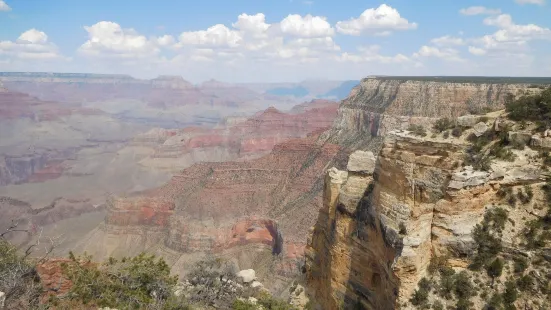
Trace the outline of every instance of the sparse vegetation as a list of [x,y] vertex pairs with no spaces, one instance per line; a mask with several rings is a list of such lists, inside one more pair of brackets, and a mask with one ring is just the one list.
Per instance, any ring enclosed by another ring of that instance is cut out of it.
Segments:
[[452,136],[456,137],[456,138],[460,137],[463,133],[463,129],[462,131],[461,127],[457,126],[453,128],[451,132]]
[[408,128],[408,131],[412,132],[414,135],[424,137],[427,135],[425,128],[421,125],[410,124]]
[[438,119],[433,126],[433,130],[438,133],[440,133],[449,129],[451,129],[455,126],[455,122],[451,120],[448,118],[440,118],[442,119]]

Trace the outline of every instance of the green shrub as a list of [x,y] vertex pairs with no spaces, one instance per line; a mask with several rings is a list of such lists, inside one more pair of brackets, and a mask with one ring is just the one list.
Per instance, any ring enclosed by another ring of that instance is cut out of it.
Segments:
[[426,131],[424,127],[420,125],[416,125],[412,124],[408,126],[408,131],[412,132],[413,135],[424,137],[427,135]]
[[463,132],[461,128],[457,126],[453,128],[451,132],[452,136],[456,137],[457,138],[461,136]]
[[111,258],[103,264],[99,265],[92,262],[90,256],[76,257],[70,252],[71,262],[62,264],[63,273],[74,283],[66,297],[70,300],[80,302],[85,305],[94,305],[100,307],[106,307],[126,309],[140,309],[154,306],[163,309],[172,309],[181,301],[175,301],[172,292],[177,280],[176,277],[170,276],[170,268],[162,258],[157,259],[154,255],[147,255],[143,253],[135,257],[118,260]]
[[496,258],[486,267],[487,273],[492,279],[494,279],[501,276],[503,270],[504,264],[503,260],[499,258]]
[[503,294],[503,300],[505,304],[512,304],[517,300],[518,296],[518,291],[516,287],[516,284],[512,281],[507,281],[505,284],[505,290]]
[[515,100],[510,95],[505,104],[508,117],[513,120],[518,121],[526,120],[531,121],[537,121],[542,122],[548,125],[550,124],[551,114],[551,86],[538,94],[523,96]]
[[503,300],[502,295],[500,294],[494,294],[490,300],[487,303],[484,308],[484,310],[497,310],[502,308]]
[[534,279],[529,275],[525,275],[523,276],[517,280],[517,284],[518,288],[522,291],[525,291],[529,289],[533,286],[534,282]]
[[434,131],[439,132],[439,133],[452,128],[455,126],[454,122],[448,118],[440,118],[442,119],[438,119],[433,126]]
[[525,258],[521,257],[515,257],[513,258],[514,264],[514,272],[517,273],[523,272],[527,269],[528,265],[528,261]]
[[444,310],[444,306],[441,301],[437,300],[433,302],[432,309],[435,310]]

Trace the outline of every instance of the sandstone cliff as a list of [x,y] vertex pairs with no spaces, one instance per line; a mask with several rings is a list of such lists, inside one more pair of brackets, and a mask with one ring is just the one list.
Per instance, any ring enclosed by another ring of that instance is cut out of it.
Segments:
[[[547,249],[526,251],[523,237],[531,220],[537,221],[545,215],[540,205],[547,203],[539,191],[548,172],[538,152],[544,144],[540,133],[533,136],[528,127],[504,121],[504,116],[496,112],[480,118],[477,125],[456,137],[439,133],[422,137],[408,131],[394,131],[387,133],[383,146],[376,161],[362,152],[353,153],[349,160],[346,172],[332,168],[326,175],[323,206],[306,251],[307,281],[315,300],[326,309],[393,309],[398,308],[413,309],[419,300],[455,306],[453,295],[442,299],[442,284],[438,285],[439,276],[430,275],[429,266],[445,256],[445,264],[457,272],[464,271],[465,290],[473,290],[477,284],[485,293],[457,297],[458,303],[465,300],[477,309],[481,309],[491,297],[491,291],[508,290],[502,283],[488,290],[490,279],[484,274],[466,269],[481,252],[480,242],[473,234],[476,225],[487,220],[489,210],[503,210],[509,216],[500,235],[504,249],[497,255],[506,258],[506,265],[519,258],[535,261],[538,253],[544,257]],[[467,165],[467,158],[481,154],[472,152],[472,144],[491,143],[478,152],[494,158],[482,171]],[[435,297],[412,297],[418,283],[424,277],[432,279]],[[545,291],[548,286],[544,274],[549,272],[549,264],[544,263],[529,270],[534,283],[540,283]],[[539,299],[527,294],[509,301],[535,310]],[[502,281],[519,272],[499,272]],[[519,149],[503,150],[503,144],[513,145]],[[503,193],[512,193],[513,198],[506,199]],[[534,146],[524,148],[524,143],[530,143]],[[474,284],[468,277],[475,277]],[[522,202],[516,203],[517,195]]]
[[509,81],[497,81],[491,78],[468,82],[468,79],[458,81],[457,78],[425,78],[407,77],[403,78],[383,77],[370,77],[362,80],[360,84],[354,88],[348,97],[342,101],[338,114],[331,131],[327,132],[326,136],[334,143],[356,147],[373,139],[374,151],[380,144],[381,138],[390,131],[398,129],[407,129],[410,124],[422,124],[426,126],[430,124],[432,119],[444,117],[456,117],[470,113],[474,114],[501,109],[508,94],[518,95],[541,90],[520,78]]

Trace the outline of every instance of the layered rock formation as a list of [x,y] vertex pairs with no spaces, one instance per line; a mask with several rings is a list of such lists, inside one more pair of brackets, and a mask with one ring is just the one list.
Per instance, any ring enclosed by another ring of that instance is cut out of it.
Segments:
[[[340,159],[339,147],[331,144],[317,145],[315,136],[305,139],[293,139],[275,146],[270,154],[255,160],[243,162],[209,163],[196,164],[173,177],[172,181],[160,188],[110,200],[105,224],[100,227],[88,238],[95,243],[86,243],[82,249],[100,258],[132,251],[136,244],[126,244],[129,236],[158,253],[209,253],[225,255],[234,248],[257,244],[275,258],[267,261],[251,262],[252,266],[265,271],[262,275],[266,275],[266,266],[255,266],[255,264],[268,264],[272,273],[285,276],[297,274],[305,242],[304,238],[313,222],[320,206],[321,176],[328,163]],[[253,251],[243,257],[252,257]]]
[[241,160],[257,158],[270,152],[275,145],[288,139],[305,137],[310,133],[322,131],[330,127],[336,115],[338,103],[324,100],[315,100],[292,108],[291,113],[285,113],[271,107],[245,120],[232,120],[224,123],[213,129],[189,127],[179,130],[154,129],[135,138],[133,145],[156,146],[155,153],[150,157],[141,161],[144,166],[168,169],[175,171],[185,168],[196,162],[205,161],[218,162],[232,160]]
[[[430,119],[446,117],[456,117],[470,113],[475,114],[485,111],[497,110],[504,107],[504,102],[509,94],[516,96],[526,93],[541,91],[538,87],[520,78],[505,81],[489,78],[471,78],[464,78],[458,82],[456,78],[407,77],[403,78],[383,77],[371,77],[362,80],[360,84],[354,88],[348,98],[343,100],[336,120],[331,131],[326,134],[333,143],[345,144],[358,147],[358,141],[366,141],[365,136],[378,137],[384,136],[390,131],[398,129],[407,129],[410,124],[422,124],[426,126],[431,123]],[[542,83],[549,83],[549,80],[542,79]]]
[[[332,169],[327,172],[324,193],[324,203],[306,251],[307,281],[316,300],[327,309],[349,308],[378,309],[412,308],[409,300],[422,277],[428,277],[428,266],[435,257],[450,257],[449,263],[458,270],[465,270],[477,249],[472,233],[474,226],[481,222],[486,210],[499,206],[508,210],[512,225],[502,239],[508,253],[518,253],[519,233],[526,223],[526,214],[543,201],[537,200],[520,208],[510,207],[499,194],[500,190],[522,191],[529,187],[535,191],[544,179],[545,173],[534,149],[512,150],[514,160],[493,159],[490,171],[480,171],[464,164],[465,154],[471,143],[465,139],[476,129],[470,129],[459,138],[437,135],[433,137],[418,137],[407,131],[394,131],[387,134],[372,177],[373,158],[361,153],[351,155],[347,171]],[[498,129],[494,113],[485,117],[489,132]],[[474,303],[481,307],[485,301],[483,297]]]

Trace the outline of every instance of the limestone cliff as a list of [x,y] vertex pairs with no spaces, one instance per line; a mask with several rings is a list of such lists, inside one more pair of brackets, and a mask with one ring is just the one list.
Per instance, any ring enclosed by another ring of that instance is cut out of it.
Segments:
[[[361,145],[358,141],[364,142],[373,138],[382,137],[392,130],[405,129],[411,124],[429,124],[431,119],[445,117],[456,117],[467,114],[473,114],[501,109],[508,94],[518,95],[541,90],[527,79],[517,78],[509,80],[502,80],[494,78],[466,78],[460,79],[452,77],[443,78],[433,77],[370,77],[362,80],[342,103],[332,129],[326,136],[334,143],[356,146]],[[537,79],[533,82],[544,83],[550,83],[544,79]],[[379,145],[381,138],[374,140]]]
[[[539,133],[533,136],[527,126],[505,122],[503,116],[496,112],[480,118],[478,124],[455,137],[443,134],[422,137],[407,131],[388,132],[375,165],[373,158],[358,151],[350,157],[347,172],[331,168],[326,175],[323,205],[306,250],[306,268],[308,285],[315,300],[326,309],[378,309],[413,308],[409,302],[420,280],[429,276],[428,266],[438,257],[447,257],[447,263],[457,271],[465,270],[477,254],[477,242],[472,235],[475,225],[482,222],[487,211],[498,207],[506,210],[509,217],[501,236],[503,251],[501,255],[511,261],[522,252],[522,233],[530,220],[544,217],[539,205],[546,203],[538,191],[548,173],[537,153],[542,146],[547,147]],[[472,149],[471,143],[487,143],[500,133],[502,139],[480,150],[480,154],[508,154],[496,156],[483,171],[467,165],[467,156]],[[534,267],[534,282],[542,281],[545,288],[545,268]],[[471,301],[477,309],[483,308],[487,298],[482,294]],[[522,147],[501,152],[502,143],[515,145],[523,140]],[[479,282],[490,281],[474,272]],[[528,294],[523,300],[527,305],[533,302]],[[513,193],[507,202],[504,197],[505,192]],[[515,192],[523,202],[517,205]],[[524,143],[532,143],[532,148],[524,147]],[[358,169],[363,166],[376,168]],[[505,272],[501,279],[505,282]]]

